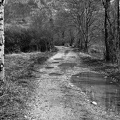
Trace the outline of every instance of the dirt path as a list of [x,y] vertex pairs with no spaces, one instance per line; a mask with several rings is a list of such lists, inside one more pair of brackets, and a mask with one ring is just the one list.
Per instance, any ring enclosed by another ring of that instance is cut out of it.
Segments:
[[118,119],[111,118],[108,116],[106,116],[106,113],[100,109],[96,108],[98,107],[90,103],[90,101],[88,100],[86,95],[78,88],[72,84],[70,83],[70,79],[73,74],[76,74],[81,71],[81,72],[86,71],[91,71],[87,68],[83,68],[78,66],[79,63],[80,65],[80,61],[78,61],[77,53],[73,52],[70,48],[62,47],[58,47],[59,51],[58,53],[49,59],[47,61],[43,67],[44,68],[39,69],[40,73],[36,73],[36,76],[41,76],[36,79],[36,82],[37,86],[30,101],[28,101],[29,110],[27,111],[26,112],[26,119],[29,120],[116,120]]

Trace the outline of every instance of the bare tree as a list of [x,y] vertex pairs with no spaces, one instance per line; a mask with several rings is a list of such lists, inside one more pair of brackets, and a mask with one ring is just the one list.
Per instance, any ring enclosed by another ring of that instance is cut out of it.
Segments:
[[88,51],[88,49],[90,41],[91,31],[90,33],[91,29],[91,28],[96,19],[94,17],[96,13],[97,15],[97,9],[99,9],[99,7],[96,7],[98,3],[96,1],[92,0],[83,1],[81,0],[68,0],[70,1],[65,0],[63,1],[67,4],[64,4],[66,9],[65,9],[69,14],[69,20],[71,20],[71,25],[75,27],[77,29],[79,38],[78,38],[77,42],[77,46],[81,49],[85,49],[83,50]]
[[110,61],[111,58],[110,57],[109,42],[109,29],[108,31],[109,27],[110,20],[108,16],[109,16],[109,12],[110,0],[102,0],[103,5],[105,10],[105,15],[104,19],[105,17],[104,24],[104,30],[105,32],[104,33],[105,37],[104,35],[105,39],[105,49],[106,47],[105,55],[105,59],[106,61]]

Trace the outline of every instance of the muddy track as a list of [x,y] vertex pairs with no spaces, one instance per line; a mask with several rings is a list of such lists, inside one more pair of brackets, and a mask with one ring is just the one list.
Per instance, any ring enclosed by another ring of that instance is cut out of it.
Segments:
[[[78,57],[78,53],[73,52],[72,49],[65,47],[58,47],[59,50],[57,54],[48,59],[44,65],[36,74],[37,77],[40,73],[40,77],[36,79],[36,82],[37,86],[35,91],[32,96],[32,98],[28,101],[27,106],[28,104],[29,108],[26,112],[26,116],[25,116],[27,120],[114,120],[113,117],[106,114],[106,111],[104,111],[93,104],[91,104],[91,103],[86,95],[80,88],[70,82],[72,75],[78,74],[80,72],[87,72],[91,71],[87,68],[85,68],[79,67],[80,62]],[[117,118],[114,119],[117,120]]]

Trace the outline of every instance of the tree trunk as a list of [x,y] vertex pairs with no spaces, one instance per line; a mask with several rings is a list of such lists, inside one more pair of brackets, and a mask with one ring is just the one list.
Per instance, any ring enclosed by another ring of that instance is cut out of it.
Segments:
[[79,37],[77,41],[76,45],[79,50],[83,50],[84,48],[83,35],[80,29],[78,29],[78,37]]
[[119,25],[120,25],[119,22],[119,0],[116,0],[117,10],[117,54],[118,58],[117,56],[118,62],[118,67],[120,71],[120,37],[119,32],[120,34]]
[[86,31],[85,44],[85,52],[88,52],[88,35],[89,37],[88,33],[89,35],[88,29],[88,25],[86,20]]
[[72,46],[74,41],[74,37],[71,37],[70,40],[70,46]]
[[72,46],[74,41],[74,37],[73,32],[71,29],[69,30],[70,40],[69,45]]
[[3,81],[4,81],[4,6],[1,0],[0,3],[0,82]]
[[86,39],[85,44],[84,51],[87,52],[88,52],[88,41]]
[[110,54],[109,49],[109,45],[108,42],[109,44],[108,38],[109,38],[108,34],[109,36],[108,31],[108,23],[107,19],[108,13],[109,4],[110,0],[106,0],[105,3],[105,19],[104,23],[105,35],[105,48],[106,46],[105,59],[106,61],[110,61]]
[[83,44],[85,44],[84,48],[85,52],[88,52],[88,37],[89,35],[88,36],[89,32],[89,25],[88,27],[89,21],[88,14],[90,11],[90,7],[89,9],[90,5],[89,7],[88,3],[89,5],[89,1],[87,1],[87,9],[86,7],[85,12],[85,43]]

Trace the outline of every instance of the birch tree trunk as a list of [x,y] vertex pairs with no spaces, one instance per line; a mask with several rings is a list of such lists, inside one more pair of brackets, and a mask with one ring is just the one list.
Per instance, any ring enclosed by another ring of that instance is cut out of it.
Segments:
[[4,68],[4,5],[3,1],[5,0],[0,0],[0,81],[4,81],[4,71],[5,73]]

